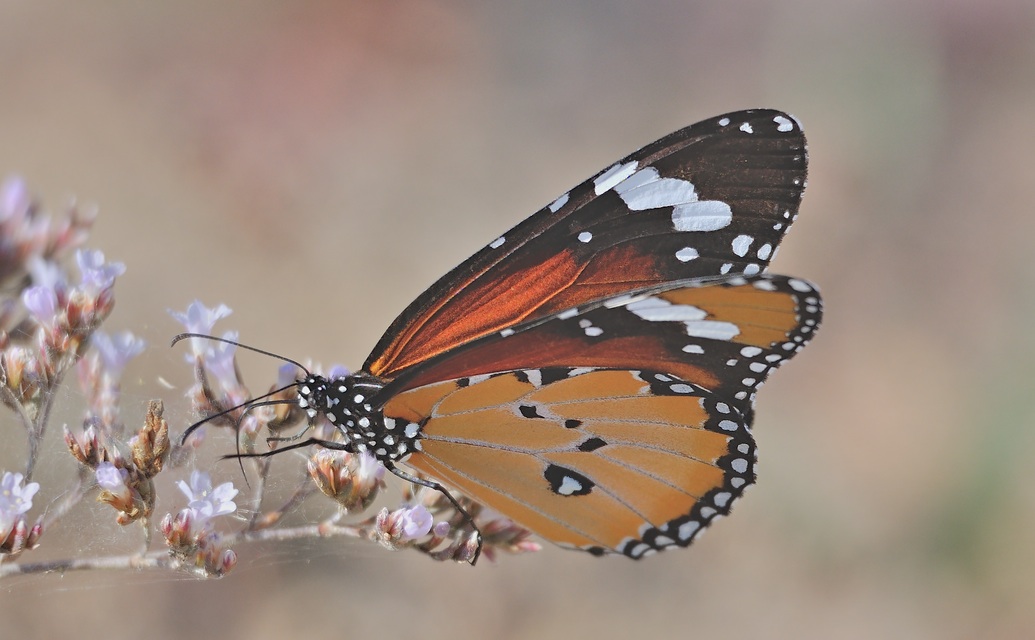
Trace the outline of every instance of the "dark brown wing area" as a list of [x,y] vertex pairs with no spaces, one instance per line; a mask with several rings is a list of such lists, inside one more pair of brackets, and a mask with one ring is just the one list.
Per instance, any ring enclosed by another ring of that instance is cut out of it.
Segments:
[[797,212],[805,182],[807,160],[803,133],[795,119],[778,111],[758,110],[728,114],[687,127],[641,149],[575,188],[515,227],[439,280],[419,297],[394,321],[366,361],[363,369],[389,380],[404,370],[485,335],[605,297],[674,280],[744,273],[751,276],[764,270]]

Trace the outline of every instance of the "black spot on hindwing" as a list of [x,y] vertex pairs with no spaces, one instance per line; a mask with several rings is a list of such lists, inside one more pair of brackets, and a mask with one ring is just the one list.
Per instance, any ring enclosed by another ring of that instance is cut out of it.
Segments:
[[571,469],[550,463],[544,473],[545,479],[549,482],[551,490],[558,495],[569,496],[588,495],[596,484],[585,476]]

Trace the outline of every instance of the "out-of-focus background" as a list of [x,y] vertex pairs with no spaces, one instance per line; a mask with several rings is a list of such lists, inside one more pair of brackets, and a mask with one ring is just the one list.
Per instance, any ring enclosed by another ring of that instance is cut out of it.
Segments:
[[[395,315],[434,279],[513,224],[629,151],[682,126],[730,110],[759,106],[789,110],[804,122],[811,149],[810,181],[799,219],[771,270],[819,282],[828,305],[825,325],[813,345],[762,390],[755,429],[760,451],[759,485],[692,548],[635,563],[548,549],[471,569],[345,540],[240,547],[240,565],[224,580],[204,582],[161,574],[77,574],[27,577],[0,583],[0,635],[7,637],[312,637],[531,638],[555,637],[1018,638],[1035,628],[1035,394],[1033,154],[1035,147],[1035,6],[1030,1],[716,2],[562,0],[540,4],[433,0],[95,3],[7,0],[0,4],[0,173],[19,172],[54,212],[73,196],[102,210],[90,244],[127,265],[108,329],[132,329],[152,345],[128,371],[126,411],[139,413],[147,398],[161,395],[178,430],[191,417],[180,395],[190,376],[181,354],[164,346],[178,328],[166,313],[196,298],[236,310],[219,328],[237,328],[245,341],[295,357],[357,366]],[[35,554],[126,552],[140,537],[87,500]],[[2,434],[4,468],[18,469],[25,444],[13,425]],[[41,466],[71,469],[56,427]],[[249,374],[259,388],[272,378],[272,363],[248,359]],[[220,479],[240,480],[235,468],[223,466]]]

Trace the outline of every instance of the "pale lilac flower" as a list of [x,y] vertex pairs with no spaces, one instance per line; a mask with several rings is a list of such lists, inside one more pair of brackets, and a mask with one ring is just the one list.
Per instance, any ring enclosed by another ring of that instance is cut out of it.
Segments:
[[[195,300],[188,306],[186,314],[171,310],[168,311],[173,318],[184,326],[186,332],[207,335],[212,335],[214,326],[217,321],[230,315],[233,311],[224,304],[220,304],[216,307],[210,309],[199,301]],[[191,353],[185,357],[188,362],[204,358],[208,355],[208,341],[193,339],[189,341],[191,346]]]
[[25,182],[20,176],[10,175],[0,185],[0,223],[15,217],[21,218],[26,215],[31,205],[31,197]]
[[188,307],[186,313],[169,310],[170,314],[185,327],[186,332],[210,335],[214,326],[217,321],[230,315],[233,311],[223,303],[211,309],[199,301],[195,300]]
[[349,369],[342,365],[335,365],[330,368],[327,377],[330,381],[334,381],[343,378],[347,377],[350,373]]
[[293,364],[286,363],[278,368],[277,382],[276,384],[278,388],[293,385],[298,378],[298,367]]
[[115,278],[123,274],[127,268],[121,263],[105,263],[104,253],[99,250],[92,250],[78,249],[76,253],[76,260],[82,276],[82,286],[84,290],[93,295],[97,295],[113,286]]
[[4,472],[0,484],[0,540],[5,540],[22,515],[32,508],[32,498],[40,488],[38,483],[33,482],[23,485],[24,476],[20,473]]
[[129,472],[125,469],[117,467],[109,461],[104,461],[99,463],[95,471],[95,479],[100,487],[114,495],[128,500],[132,492],[126,482]]
[[91,337],[91,344],[98,352],[104,364],[107,373],[112,377],[117,379],[121,374],[126,364],[144,350],[146,344],[144,340],[135,336],[128,331],[110,335],[102,331],[96,331]]
[[53,328],[57,318],[58,306],[57,294],[50,286],[30,286],[22,292],[22,301],[25,306],[39,323],[49,329]]
[[386,469],[371,453],[365,451],[355,455],[358,460],[354,473],[357,482],[362,484],[371,485],[383,479]]
[[[207,345],[203,346],[199,355],[205,366],[206,371],[225,389],[232,389],[238,386],[236,366],[235,362],[236,346],[225,342],[209,341]],[[222,337],[227,340],[237,341],[238,333],[234,331],[224,333]]]
[[188,499],[188,509],[191,513],[195,521],[195,526],[200,528],[216,516],[232,514],[236,511],[237,507],[233,499],[238,493],[231,482],[227,482],[213,488],[209,474],[202,471],[195,470],[191,473],[189,485],[182,481],[178,481],[178,486]]
[[395,521],[394,529],[399,528],[399,539],[403,541],[418,539],[428,534],[433,526],[433,515],[422,505],[417,505],[412,507],[402,508],[391,514]]
[[45,259],[40,256],[30,256],[26,262],[26,266],[32,278],[32,282],[36,285],[48,288],[55,291],[59,291],[65,289],[67,285],[65,272],[58,263]]

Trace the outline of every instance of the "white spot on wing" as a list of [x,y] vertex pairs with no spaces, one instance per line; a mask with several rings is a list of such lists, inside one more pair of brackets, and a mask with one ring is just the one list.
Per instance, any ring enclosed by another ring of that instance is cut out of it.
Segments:
[[655,297],[650,297],[628,304],[626,308],[642,319],[652,322],[682,322],[686,327],[687,336],[708,338],[718,340],[730,340],[741,332],[736,324],[727,322],[706,320],[707,314],[703,309],[689,305],[675,305],[661,298]]
[[592,233],[587,231],[582,231],[578,236],[578,240],[583,243],[589,243],[593,236]]
[[634,174],[626,180],[615,186],[615,192],[619,194],[631,210],[638,211],[679,205],[699,201],[694,186],[691,182],[674,178],[660,178],[657,169],[649,167]]
[[569,199],[569,193],[565,193],[558,198],[552,203],[549,206],[550,211],[555,213],[567,203]]
[[494,249],[498,248],[505,243],[505,236],[501,236],[488,245]]
[[623,165],[621,164],[616,164],[594,179],[594,188],[595,194],[599,196],[613,188],[618,184],[633,174],[637,168],[637,161],[631,161]]
[[753,133],[753,129],[750,124],[745,122],[738,128],[742,131],[749,134]]
[[788,279],[789,286],[796,291],[803,293],[812,291],[813,287],[806,282],[796,278]]
[[688,336],[718,340],[730,340],[737,336],[740,332],[739,327],[733,323],[718,321],[701,321],[693,323],[688,322],[686,332]]
[[658,297],[649,297],[629,304],[625,307],[642,319],[649,321],[678,321],[682,322],[702,320],[708,315],[703,309],[689,305],[674,305],[668,301]]
[[571,495],[583,489],[582,484],[574,478],[570,476],[565,476],[557,490],[558,493],[562,495]]
[[768,243],[764,243],[758,250],[756,256],[761,260],[766,260],[770,257],[772,250],[772,245]]
[[688,520],[688,521],[680,525],[677,532],[677,536],[684,541],[691,539],[700,527],[700,523],[694,520]]
[[778,125],[777,127],[778,131],[783,132],[789,132],[793,130],[793,125],[791,121],[786,117],[782,115],[774,116],[774,122]]
[[729,205],[724,202],[713,200],[707,200],[678,205],[674,208],[672,215],[673,228],[677,231],[713,231],[724,228],[732,222],[732,211]]
[[736,237],[731,243],[733,252],[740,257],[744,257],[753,241],[753,237],[749,235],[743,235],[743,234]]
[[675,252],[676,259],[682,262],[687,262],[699,257],[699,254],[697,250],[691,247],[685,247]]
[[730,119],[725,117],[724,117],[719,120],[718,124],[723,127],[728,126],[730,123]]
[[695,344],[689,344],[682,347],[682,351],[687,353],[696,354],[703,354],[704,352],[703,348],[699,345]]

